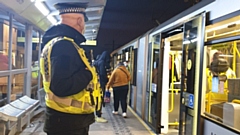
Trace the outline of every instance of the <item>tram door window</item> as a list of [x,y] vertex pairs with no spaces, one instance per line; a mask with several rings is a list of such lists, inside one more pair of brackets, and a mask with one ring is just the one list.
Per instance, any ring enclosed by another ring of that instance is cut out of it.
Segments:
[[117,53],[113,55],[112,60],[112,71],[117,65],[118,53],[117,55]]
[[203,30],[205,26],[205,22],[204,20],[205,14],[203,13],[204,14],[200,15],[185,23],[183,29],[183,43],[182,60],[181,83],[181,98],[180,103],[179,132],[180,135],[184,135],[197,134],[198,130],[200,130],[198,127],[200,121],[198,121],[199,111],[200,107],[198,103],[200,95],[201,95],[201,90],[199,89],[201,81],[200,79],[202,75],[200,72],[203,71],[199,68],[203,57],[203,53],[201,53],[203,50],[203,43],[202,45],[204,39],[203,35]]
[[[124,50],[123,51],[123,62],[125,66],[130,73],[131,77],[132,80],[133,78],[133,70],[134,64],[133,66],[132,61],[134,61],[133,58],[134,60],[134,55],[132,55],[133,53],[133,46],[131,46],[129,47]],[[129,91],[127,101],[130,106],[131,106],[133,98],[132,99],[133,95],[132,84],[131,86],[132,82],[133,81],[129,82]]]
[[158,35],[154,37],[154,41],[153,43],[149,43],[148,50],[148,59],[147,74],[148,78],[147,79],[146,100],[146,105],[147,107],[145,109],[145,118],[150,125],[155,129],[157,121],[157,89],[158,79],[159,73],[158,75],[159,58],[160,38],[159,40],[160,36]]

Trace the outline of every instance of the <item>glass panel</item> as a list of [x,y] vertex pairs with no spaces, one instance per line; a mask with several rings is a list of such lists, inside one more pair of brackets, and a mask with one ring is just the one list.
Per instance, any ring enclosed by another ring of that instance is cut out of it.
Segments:
[[[0,97],[0,102],[1,100],[2,99],[3,99],[7,97],[8,82],[8,76],[4,76],[6,77],[0,77],[0,92],[1,96]],[[1,107],[1,102],[0,105]]]
[[35,31],[33,31],[32,40],[32,61],[31,72],[32,70],[31,79],[31,97],[35,99],[37,98],[38,83],[39,71],[39,66],[38,62],[39,64],[38,58],[39,60],[39,47],[40,49],[39,44],[40,46],[39,41],[39,33]]
[[240,15],[217,23],[216,23],[212,25],[207,26],[206,29],[206,40],[209,41],[217,39],[229,37],[234,36],[240,35]]
[[137,97],[136,110],[139,115],[143,114],[142,113],[142,106],[143,90],[143,86],[142,88],[144,81],[143,73],[144,71],[144,60],[145,54],[144,56],[145,52],[145,37],[144,37],[140,39],[139,44],[138,53],[137,70]]
[[135,63],[134,58],[135,60],[134,55],[134,51],[132,47],[130,55],[130,59],[128,63],[129,69],[131,73],[131,84],[133,84],[135,78],[134,73],[134,67],[135,69],[134,65],[134,61]]
[[117,59],[117,64],[120,62],[122,62],[122,54],[118,54]]
[[240,131],[240,127],[237,123],[240,119],[237,115],[240,112],[238,108],[240,108],[240,90],[239,92],[240,86],[240,53],[239,55],[240,47],[240,40],[236,40],[238,41],[227,42],[213,45],[205,47],[206,53],[205,52],[206,62],[205,60],[206,66],[206,73],[205,77],[206,81],[206,93],[205,97],[206,103],[205,113],[208,117],[209,114],[216,116],[216,120],[220,120],[224,124],[232,127]]
[[11,100],[14,100],[21,96],[23,94],[24,84],[24,80],[25,74],[24,73],[20,74],[15,74],[13,77],[13,82],[12,86],[13,84],[11,96]]
[[112,71],[117,65],[117,60],[118,54],[114,54],[113,57],[113,65],[110,67],[112,67]]
[[148,52],[148,61],[147,72],[148,76],[147,80],[146,99],[146,107],[145,116],[146,120],[153,125],[154,128],[156,125],[157,105],[157,91],[158,73],[159,51],[160,43],[159,41],[160,35],[158,35],[154,37],[154,41],[153,43],[149,43]]
[[180,119],[180,134],[197,134],[197,121],[198,115],[197,117],[197,112],[199,108],[198,106],[198,102],[199,94],[201,94],[201,91],[197,88],[199,88],[199,81],[200,71],[201,71],[199,67],[200,65],[200,60],[202,57],[201,51],[203,46],[202,42],[203,38],[202,36],[203,31],[202,30],[205,25],[204,24],[204,14],[184,24],[184,34],[182,58],[182,70],[181,75],[182,73],[181,80],[181,103],[180,110],[181,108]]
[[[205,99],[205,103],[204,114],[207,116],[211,115],[210,117],[216,120],[225,125],[233,127],[235,129],[240,131],[239,125],[236,124],[236,121],[240,121],[236,114],[240,112],[236,109],[240,107],[240,94],[239,90],[240,86],[240,52],[239,54],[240,46],[240,40],[236,40],[229,42],[225,42],[205,47],[205,60],[204,62],[206,70],[206,74],[204,76],[206,85],[205,90],[206,88]],[[227,38],[227,37],[240,36],[240,15],[228,19],[206,27],[206,33],[207,41],[211,41],[211,40]]]
[[8,45],[9,37],[9,16],[7,16],[5,12],[0,9],[0,34],[1,32],[0,37],[0,71],[7,70],[9,69],[9,56],[8,58],[9,52],[9,43]]
[[16,21],[14,21],[14,25],[15,33],[13,37],[13,45],[12,49],[13,48],[12,52],[13,60],[12,58],[13,62],[13,68],[17,69],[21,69],[24,68],[24,63],[25,47],[25,25],[22,24]]
[[134,49],[132,52],[132,56],[131,56],[132,58],[130,62],[132,73],[132,77],[131,82],[132,86],[130,90],[131,101],[130,104],[133,108],[134,106],[134,102],[136,97],[135,95],[136,89],[136,85],[137,75],[136,77],[137,71],[137,65],[136,67],[137,63],[137,53],[138,55],[137,51],[138,53],[137,49]]

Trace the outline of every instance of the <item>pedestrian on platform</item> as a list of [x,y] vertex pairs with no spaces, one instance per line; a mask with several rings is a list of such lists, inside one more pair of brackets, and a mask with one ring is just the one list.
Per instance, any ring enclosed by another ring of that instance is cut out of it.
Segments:
[[107,74],[107,70],[110,69],[110,54],[106,51],[104,51],[94,63],[94,67],[95,66],[98,73],[100,85],[102,91],[102,95],[103,95],[101,98],[102,102],[101,104],[97,104],[96,108],[97,107],[100,106],[100,110],[96,111],[96,122],[104,122],[102,123],[108,122],[107,120],[100,116],[102,115],[101,109],[102,111],[102,106],[105,107],[104,98],[106,87],[106,85],[108,81]]
[[116,67],[112,73],[110,78],[107,84],[107,89],[108,91],[111,86],[113,88],[113,92],[114,106],[114,111],[111,113],[116,114],[118,114],[119,102],[121,102],[122,114],[122,115],[125,119],[127,116],[127,100],[128,88],[128,84],[131,79],[130,73],[129,72],[126,68],[122,62],[120,62],[117,67]]

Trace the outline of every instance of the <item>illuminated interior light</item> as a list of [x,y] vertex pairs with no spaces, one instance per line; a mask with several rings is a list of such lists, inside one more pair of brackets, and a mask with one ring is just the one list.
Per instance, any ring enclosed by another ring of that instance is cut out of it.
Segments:
[[50,15],[59,15],[59,11],[57,10],[50,12]]
[[227,57],[233,57],[233,55],[222,55],[224,54],[218,56]]
[[40,1],[36,1],[34,5],[35,5],[40,12],[45,16],[47,16],[50,12],[48,8]]
[[56,24],[57,22],[57,21],[53,16],[49,15],[48,14],[47,18],[52,24]]
[[95,22],[97,23],[86,23],[85,26],[86,27],[92,26],[93,27],[97,25],[99,25],[99,23]]
[[85,12],[89,12],[102,10],[104,8],[102,7],[90,7],[86,9]]
[[93,20],[97,20],[101,19],[101,16],[96,16],[92,17],[88,17],[89,22],[90,21]]
[[206,32],[209,32],[218,30],[226,28],[228,28],[229,25],[236,25],[240,24],[240,21],[235,21],[237,22],[233,22],[226,24],[216,27],[206,30]]
[[183,44],[188,44],[196,42],[198,39],[199,38],[193,38],[195,39],[183,41]]

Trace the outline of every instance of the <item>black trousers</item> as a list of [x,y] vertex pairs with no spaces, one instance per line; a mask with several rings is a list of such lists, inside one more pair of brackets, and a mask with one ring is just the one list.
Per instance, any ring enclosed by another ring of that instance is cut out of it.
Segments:
[[[105,106],[104,98],[105,94],[105,91],[106,87],[105,86],[101,88],[103,93],[103,96],[101,98],[102,101],[101,104],[98,104],[96,106],[97,109],[99,105],[100,105],[100,110],[96,111],[96,113],[97,117],[101,117],[102,113],[101,111],[103,106],[104,108]],[[97,98],[97,100],[98,100],[98,99]],[[98,102],[97,101],[97,103],[98,103]]]
[[89,126],[86,126],[88,127],[78,129],[76,130],[64,132],[58,133],[47,133],[47,135],[88,135],[89,130]]
[[116,111],[117,113],[119,106],[119,102],[121,102],[121,104],[122,112],[126,112],[127,110],[127,99],[128,89],[128,85],[125,86],[115,87],[113,89],[114,107],[114,111]]
[[47,135],[88,135],[89,127],[91,124],[95,122],[95,118],[94,113],[88,114],[72,114],[60,112],[55,110],[48,107],[46,107],[45,115],[45,119],[43,131],[47,133]]

